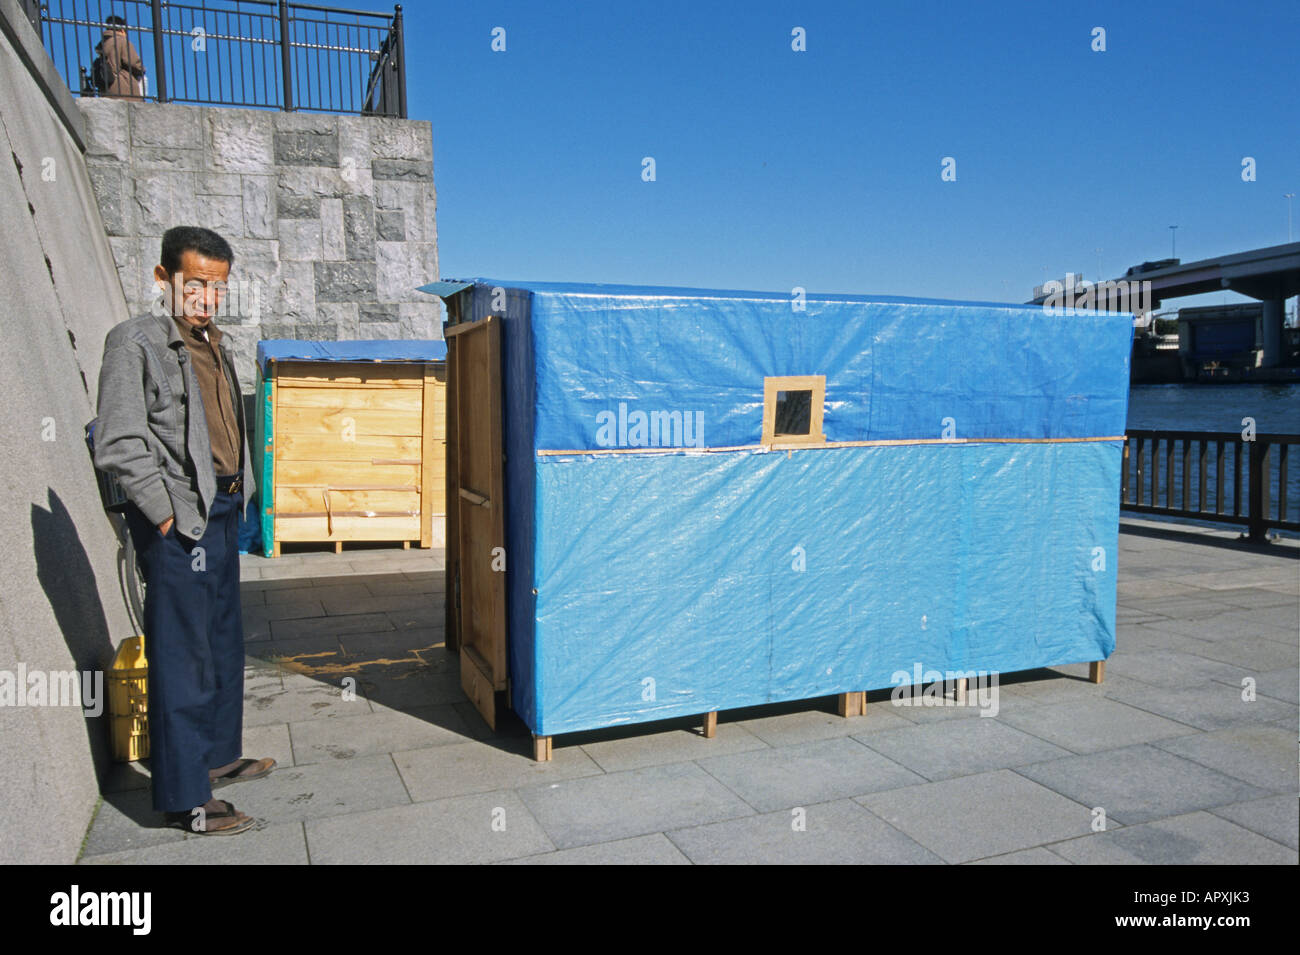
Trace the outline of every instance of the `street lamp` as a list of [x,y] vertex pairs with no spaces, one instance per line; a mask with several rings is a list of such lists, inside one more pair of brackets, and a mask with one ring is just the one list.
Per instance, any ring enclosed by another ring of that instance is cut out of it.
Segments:
[[1295,193],[1288,193],[1283,195],[1288,201],[1288,243],[1292,242],[1292,207],[1291,200],[1295,197]]
[[1171,231],[1171,258],[1176,258],[1176,233],[1177,225],[1168,226]]

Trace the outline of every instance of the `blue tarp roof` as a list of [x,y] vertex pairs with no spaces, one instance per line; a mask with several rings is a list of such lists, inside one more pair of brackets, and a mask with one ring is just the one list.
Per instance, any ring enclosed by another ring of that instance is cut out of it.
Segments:
[[[732,290],[569,282],[544,282],[476,277],[462,280],[448,279],[422,286],[418,290],[443,297],[448,297],[472,285],[521,289],[552,294],[648,298],[660,296],[677,298],[771,300],[787,302],[791,299],[791,291]],[[1042,310],[1042,305],[1033,305],[870,294],[824,293],[806,291],[805,301],[823,302],[940,305],[972,305],[1013,309]]]
[[446,344],[444,340],[361,340],[341,341],[259,340],[257,351],[258,366],[264,373],[269,360],[353,361],[444,361],[446,357]]

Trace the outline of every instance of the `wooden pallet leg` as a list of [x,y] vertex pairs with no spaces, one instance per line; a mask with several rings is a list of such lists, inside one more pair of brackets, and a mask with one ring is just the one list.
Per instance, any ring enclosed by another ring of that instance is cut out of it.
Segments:
[[1105,661],[1094,661],[1089,664],[1089,682],[1096,684],[1100,684],[1103,682],[1105,673]]
[[865,707],[865,691],[856,691],[839,694],[837,698],[837,711],[840,716],[846,718],[854,717],[863,715]]
[[411,541],[407,540],[402,541],[404,550],[409,550],[411,545]]
[[717,720],[717,711],[712,711],[705,714],[703,726],[703,736],[710,739],[714,738],[716,734]]
[[281,545],[279,541],[274,541],[272,547],[272,552],[271,556],[274,558],[278,558],[281,553]]
[[959,706],[965,706],[967,703],[967,693],[968,687],[967,682],[967,678],[962,677],[955,680],[955,703]]
[[334,550],[336,554],[340,554],[342,551],[342,541],[340,540],[334,542]]
[[552,760],[552,736],[541,736],[533,735],[534,747],[534,755],[535,761],[542,762]]

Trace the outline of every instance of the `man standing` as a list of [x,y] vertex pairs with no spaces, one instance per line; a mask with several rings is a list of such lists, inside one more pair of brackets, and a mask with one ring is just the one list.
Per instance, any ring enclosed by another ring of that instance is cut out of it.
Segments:
[[103,95],[143,102],[142,90],[145,71],[141,58],[127,37],[126,22],[121,16],[111,15],[105,19],[103,37],[95,49],[97,57],[92,69],[94,82]]
[[164,289],[163,310],[119,323],[107,334],[100,376],[94,458],[97,466],[116,475],[130,503],[125,515],[145,581],[144,627],[149,661],[148,694],[153,805],[174,824],[208,834],[232,834],[250,829],[255,820],[212,796],[211,787],[268,775],[275,760],[241,759],[244,651],[239,589],[238,517],[255,488],[238,380],[214,318],[223,297],[234,255],[227,241],[207,228],[177,227],[165,232],[155,278]]

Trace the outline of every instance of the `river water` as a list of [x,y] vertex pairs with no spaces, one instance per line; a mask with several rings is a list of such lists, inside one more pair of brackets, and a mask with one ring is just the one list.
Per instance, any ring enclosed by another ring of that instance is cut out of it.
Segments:
[[[1131,387],[1127,423],[1128,429],[1141,429],[1242,432],[1244,418],[1254,418],[1256,433],[1300,434],[1300,383],[1252,384],[1184,384],[1136,385]],[[1291,521],[1300,517],[1300,445],[1291,449],[1288,465],[1286,513]],[[1206,498],[1210,503],[1215,501],[1215,445],[1208,448]],[[1225,451],[1225,506],[1230,510],[1233,491],[1233,468],[1232,450]],[[1174,500],[1176,507],[1181,499],[1182,453],[1179,445],[1175,452]],[[1193,505],[1198,501],[1198,470],[1193,470],[1190,489]],[[1160,504],[1165,502],[1164,449],[1163,443],[1160,452],[1162,485],[1159,497]],[[1274,463],[1271,513],[1276,513],[1278,482]],[[1150,484],[1148,474],[1143,495],[1145,503]],[[1199,449],[1194,447],[1192,464],[1195,469]],[[1243,512],[1246,508],[1246,491],[1243,486]],[[1130,470],[1130,483],[1135,478]]]

